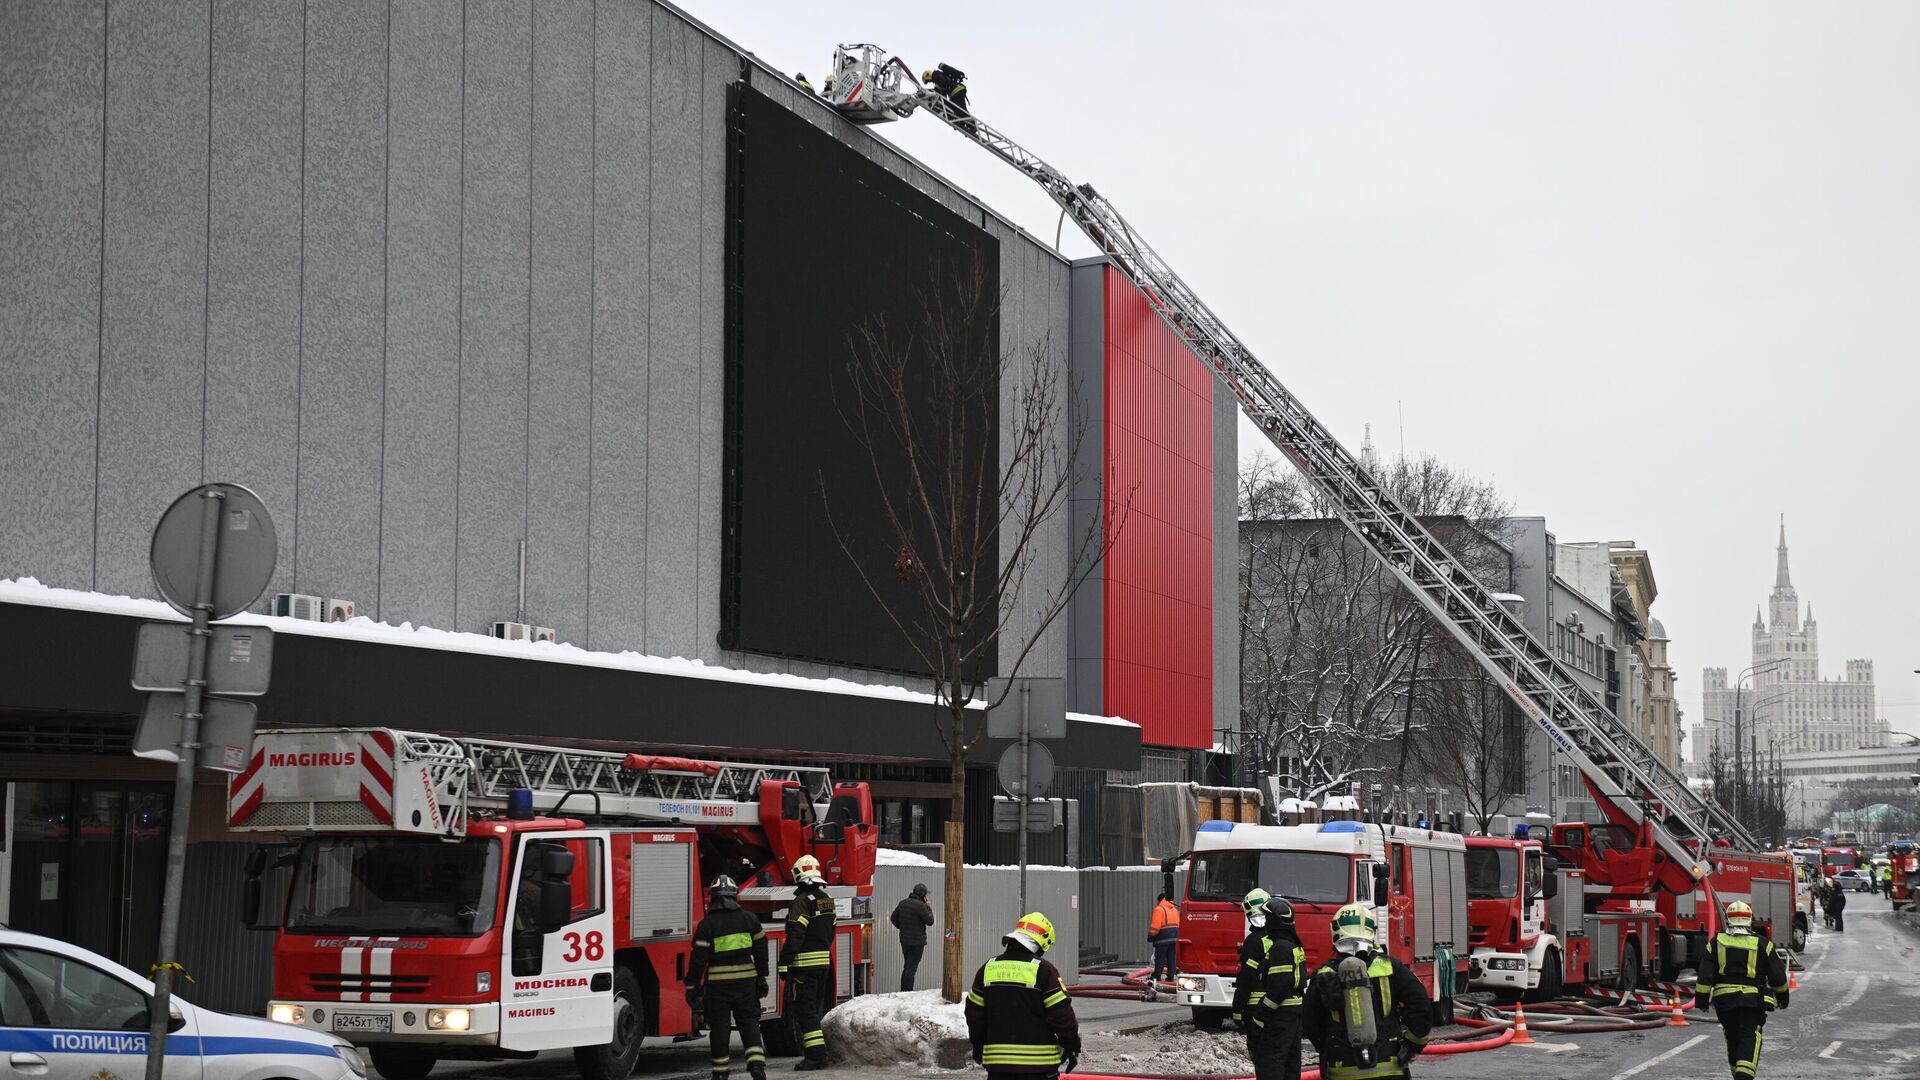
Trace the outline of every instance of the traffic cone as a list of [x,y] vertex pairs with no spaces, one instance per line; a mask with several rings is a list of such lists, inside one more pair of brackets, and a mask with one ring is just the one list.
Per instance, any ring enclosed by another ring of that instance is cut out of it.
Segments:
[[1670,1021],[1667,1026],[1672,1027],[1681,1027],[1690,1026],[1676,997],[1670,997],[1671,1013]]
[[1797,975],[1791,967],[1789,969],[1789,990],[1799,990],[1797,979]]
[[1514,1035],[1511,1042],[1518,1045],[1531,1045],[1536,1041],[1531,1038],[1529,1033],[1522,1003],[1516,1001],[1514,1017]]

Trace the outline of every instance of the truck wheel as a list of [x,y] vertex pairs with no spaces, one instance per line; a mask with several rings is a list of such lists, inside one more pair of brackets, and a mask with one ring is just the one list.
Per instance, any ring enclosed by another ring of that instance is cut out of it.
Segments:
[[1533,1003],[1550,1001],[1560,998],[1564,991],[1564,980],[1559,949],[1549,948],[1545,954],[1541,975],[1537,988],[1527,993],[1525,1000]]
[[1680,936],[1666,931],[1659,931],[1660,948],[1658,965],[1659,981],[1671,984],[1678,980],[1682,967],[1677,957]]
[[1804,916],[1796,915],[1793,922],[1790,940],[1790,947],[1793,952],[1799,953],[1805,951],[1808,940],[1808,928]]
[[1623,994],[1630,993],[1638,988],[1642,974],[1642,962],[1638,942],[1629,942],[1624,949],[1622,967],[1615,980],[1615,989]]
[[385,1080],[423,1080],[436,1065],[438,1059],[432,1054],[415,1047],[376,1045],[369,1048],[373,1066]]
[[604,1045],[576,1047],[574,1053],[578,1069],[584,1080],[625,1080],[634,1070],[645,1036],[645,1023],[642,1011],[642,997],[638,981],[628,967],[615,968],[613,998],[614,1011],[611,1040]]
[[1204,1031],[1219,1031],[1223,1026],[1225,1021],[1231,1014],[1230,1009],[1193,1007],[1191,1011],[1194,1023],[1197,1028]]

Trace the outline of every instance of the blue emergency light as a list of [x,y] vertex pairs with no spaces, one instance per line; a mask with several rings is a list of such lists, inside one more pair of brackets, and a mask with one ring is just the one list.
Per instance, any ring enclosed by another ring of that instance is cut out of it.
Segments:
[[533,805],[533,796],[531,790],[526,788],[514,788],[509,791],[507,801],[507,818],[514,820],[532,820],[535,816]]

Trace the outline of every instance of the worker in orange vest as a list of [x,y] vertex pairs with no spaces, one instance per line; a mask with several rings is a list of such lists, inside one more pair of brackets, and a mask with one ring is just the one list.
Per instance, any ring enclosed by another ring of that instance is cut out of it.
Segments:
[[1154,951],[1153,967],[1150,981],[1172,980],[1176,974],[1175,950],[1179,935],[1179,911],[1163,891],[1158,897],[1150,919],[1149,939]]

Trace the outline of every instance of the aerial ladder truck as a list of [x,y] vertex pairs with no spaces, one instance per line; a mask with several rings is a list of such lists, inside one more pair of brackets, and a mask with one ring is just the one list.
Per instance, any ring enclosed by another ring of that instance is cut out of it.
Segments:
[[[1206,365],[1257,428],[1313,483],[1342,522],[1497,682],[1564,759],[1577,768],[1608,822],[1555,833],[1549,850],[1585,875],[1586,906],[1593,911],[1625,905],[1655,907],[1663,918],[1658,962],[1665,973],[1692,964],[1717,926],[1717,906],[1726,900],[1756,898],[1757,923],[1793,918],[1794,877],[1787,855],[1762,852],[1754,837],[1718,804],[1697,792],[1583,685],[1359,460],[1273,374],[1092,184],[1073,182],[1066,174],[914,76],[911,67],[872,44],[842,45],[835,52],[836,83],[828,104],[853,121],[875,125],[925,111],[1038,184],[1141,295],[1170,332]],[[1723,890],[1710,880],[1717,869],[1737,887]],[[1597,836],[1600,829],[1613,844],[1580,843]]]
[[[275,858],[264,844],[248,865],[246,910],[254,928],[275,930],[270,1019],[334,1032],[367,1048],[385,1080],[419,1080],[440,1061],[515,1058],[570,1047],[587,1080],[619,1080],[631,1072],[645,1037],[691,1038],[700,1022],[679,985],[687,973],[693,929],[705,912],[705,884],[723,873],[740,882],[738,901],[768,924],[769,972],[783,936],[774,916],[794,896],[790,868],[804,854],[818,858],[839,915],[832,959],[840,998],[866,992],[872,957],[872,882],[877,846],[870,791],[864,783],[835,783],[826,768],[755,765],[529,744],[380,728],[301,728],[258,732],[247,768],[229,783],[228,823],[235,831],[290,834],[296,841]],[[775,1021],[764,1026],[773,1053],[795,1053],[790,1025]],[[770,985],[762,1012],[776,1018],[785,1010]],[[273,871],[273,909],[262,914],[263,880]]]

